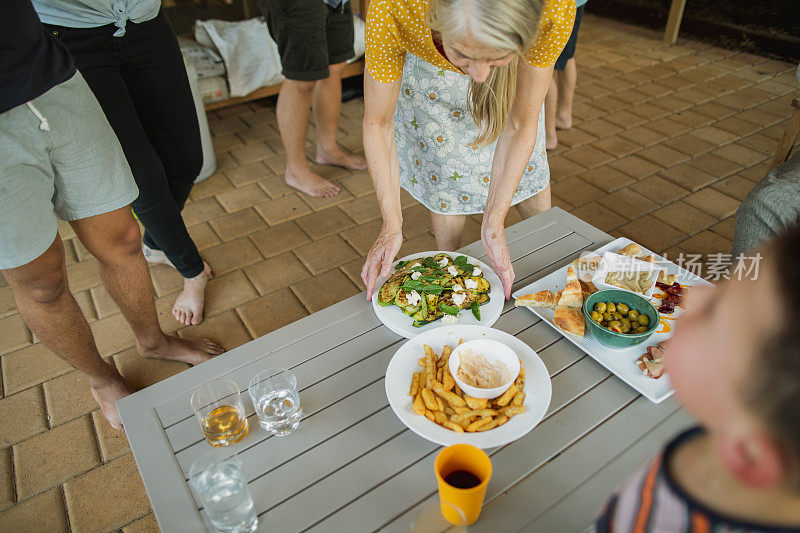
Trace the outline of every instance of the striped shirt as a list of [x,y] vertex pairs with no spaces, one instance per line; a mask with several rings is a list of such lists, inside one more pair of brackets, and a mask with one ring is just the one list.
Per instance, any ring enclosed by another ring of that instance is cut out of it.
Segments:
[[692,498],[679,487],[669,473],[667,466],[671,455],[685,442],[700,435],[704,430],[698,426],[679,435],[666,446],[665,450],[642,467],[620,487],[608,502],[595,524],[593,531],[597,533],[647,533],[748,533],[765,532],[784,533],[800,531],[800,527],[778,527],[742,521],[723,516]]

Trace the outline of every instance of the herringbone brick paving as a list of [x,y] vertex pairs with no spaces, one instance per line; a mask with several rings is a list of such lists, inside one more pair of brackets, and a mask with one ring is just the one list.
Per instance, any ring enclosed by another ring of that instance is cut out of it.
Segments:
[[[671,47],[663,46],[658,33],[586,15],[577,54],[579,73],[573,129],[559,132],[559,146],[550,156],[554,203],[615,236],[627,236],[656,251],[670,254],[730,252],[734,212],[745,195],[762,176],[782,133],[798,88],[793,65],[684,40]],[[215,111],[209,116],[219,168],[215,175],[196,186],[183,214],[192,235],[215,274],[208,290],[205,322],[195,327],[179,327],[168,311],[181,285],[178,273],[164,266],[151,267],[161,324],[181,336],[211,336],[230,349],[361,291],[359,275],[363,259],[379,228],[380,216],[369,174],[322,166],[315,170],[342,185],[338,197],[313,200],[285,186],[281,174],[285,160],[277,131],[273,104],[257,102]],[[90,397],[86,380],[35,340],[18,315],[9,286],[0,281],[0,367],[2,371],[0,417],[0,531],[149,531],[158,530],[124,436],[110,429]],[[133,387],[144,387],[184,369],[186,365],[142,360],[137,355],[130,329],[100,283],[95,262],[65,223],[60,230],[65,243],[70,287],[89,320],[101,354],[113,362]],[[404,193],[405,240],[401,255],[435,247],[428,218],[421,206]],[[341,143],[353,151],[362,151],[361,128],[363,101],[355,100],[342,105]],[[479,239],[479,216],[468,223],[464,243]],[[507,223],[516,223],[520,217],[512,208]]]

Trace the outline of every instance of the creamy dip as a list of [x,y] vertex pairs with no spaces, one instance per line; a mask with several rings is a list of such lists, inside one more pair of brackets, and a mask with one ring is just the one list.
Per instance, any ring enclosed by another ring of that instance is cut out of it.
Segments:
[[505,364],[500,361],[491,364],[484,355],[466,350],[460,355],[460,362],[457,374],[458,378],[469,385],[481,388],[494,388],[499,387],[510,380],[511,371]]

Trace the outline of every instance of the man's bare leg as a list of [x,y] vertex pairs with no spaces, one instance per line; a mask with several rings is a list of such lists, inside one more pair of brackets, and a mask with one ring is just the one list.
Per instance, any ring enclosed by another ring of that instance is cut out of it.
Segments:
[[327,197],[337,195],[340,189],[334,184],[311,171],[306,159],[305,146],[312,99],[316,82],[285,79],[282,84],[277,104],[277,119],[282,141],[285,149],[287,160],[284,179],[288,185],[314,197]]
[[455,250],[461,247],[461,241],[466,221],[466,215],[444,215],[431,212],[432,226],[438,249],[442,250],[451,251]]
[[141,240],[139,229],[134,221],[129,206],[111,212],[70,222],[76,234],[86,248],[97,259],[102,282],[111,297],[119,307],[134,332],[139,353],[144,357],[179,361],[196,365],[225,351],[216,343],[207,339],[189,340],[167,335],[162,331],[158,322],[152,283],[148,269],[140,248]]
[[572,115],[574,94],[577,78],[577,69],[575,59],[572,58],[567,61],[564,71],[560,72],[556,79],[558,87],[558,100],[555,124],[558,129],[570,129],[572,126]]
[[353,170],[366,169],[366,163],[363,157],[357,156],[343,150],[336,142],[336,136],[341,106],[341,74],[347,63],[340,63],[329,66],[329,77],[323,80],[319,80],[314,88],[312,109],[314,113],[315,123],[317,131],[317,146],[316,161],[321,164],[338,166]]
[[115,429],[122,429],[122,424],[114,402],[132,393],[114,367],[103,361],[97,350],[92,333],[86,320],[69,290],[66,274],[63,243],[60,236],[56,235],[54,242],[40,257],[23,266],[1,271],[12,288],[18,309],[23,319],[36,336],[51,350],[87,376],[93,396],[100,406],[104,415]]
[[559,98],[557,85],[555,79],[558,72],[554,71],[545,100],[545,120],[546,150],[552,150],[556,148],[558,144],[556,125],[556,116]]
[[551,189],[549,183],[542,191],[531,197],[515,205],[523,219],[528,218],[547,210],[552,207],[551,198]]

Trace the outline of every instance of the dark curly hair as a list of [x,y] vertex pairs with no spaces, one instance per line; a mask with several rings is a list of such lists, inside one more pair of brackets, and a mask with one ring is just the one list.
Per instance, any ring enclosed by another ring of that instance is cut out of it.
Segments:
[[790,463],[790,477],[794,486],[800,488],[800,228],[795,228],[769,244],[765,251],[767,259],[766,265],[774,275],[774,290],[784,320],[773,329],[773,333],[752,362],[747,382],[744,387],[744,397],[746,405],[762,422],[778,442]]

